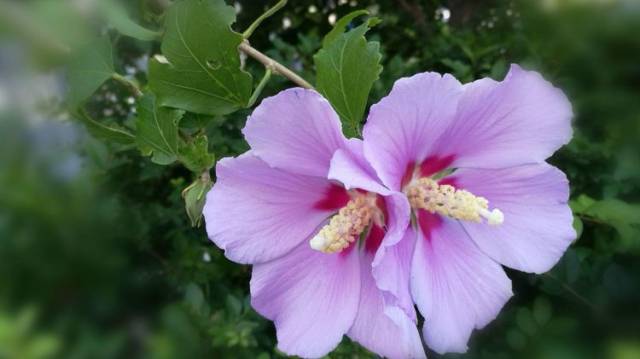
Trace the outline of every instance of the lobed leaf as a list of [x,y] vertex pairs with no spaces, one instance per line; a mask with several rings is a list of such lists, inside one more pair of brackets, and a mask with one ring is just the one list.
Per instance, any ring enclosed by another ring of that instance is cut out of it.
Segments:
[[570,203],[574,213],[587,217],[609,225],[616,229],[621,238],[628,246],[639,247],[640,245],[637,241],[638,236],[640,233],[640,205],[627,203],[617,199],[612,198],[600,200],[596,200],[585,195],[581,195]]
[[70,106],[74,109],[78,107],[98,89],[103,83],[114,75],[114,66],[112,46],[108,37],[101,37],[96,41],[77,50],[74,54],[68,65],[67,76],[68,88],[68,101]]
[[362,9],[351,12],[344,16],[337,21],[334,25],[332,30],[328,33],[325,36],[322,43],[323,46],[327,46],[331,43],[335,41],[338,37],[344,33],[347,27],[355,18],[366,15],[369,15],[369,11]]
[[79,113],[75,113],[75,117],[79,119],[85,126],[88,132],[94,137],[126,145],[135,143],[135,136],[127,131],[123,129],[106,125],[99,122],[90,117],[85,111],[80,111]]
[[368,42],[364,36],[375,21],[368,21],[345,33],[339,33],[345,29],[350,20],[358,16],[366,14],[366,11],[356,11],[339,20],[334,28],[324,39],[323,46],[314,57],[317,74],[316,87],[330,102],[340,117],[343,124],[343,130],[348,137],[353,137],[358,135],[372,85],[378,78],[382,70],[380,63],[381,56],[378,42]]
[[247,106],[252,91],[252,79],[250,74],[241,70],[238,47],[243,40],[241,35],[231,30],[230,26],[235,20],[235,9],[225,4],[223,0],[186,0],[174,4],[167,13],[166,22],[166,31],[162,44],[162,52],[166,60],[161,57],[153,58],[150,63],[149,74],[149,86],[157,94],[159,105],[184,109],[198,114],[217,115],[226,114]]
[[95,4],[108,23],[110,25],[123,35],[144,41],[151,41],[160,37],[160,33],[148,29],[138,24],[131,19],[126,10],[122,4],[113,0],[102,0],[95,3]]
[[201,173],[209,170],[215,163],[215,156],[208,151],[208,139],[206,135],[203,134],[196,137],[189,142],[182,145],[180,149],[180,160],[186,168],[195,173]]
[[144,153],[153,155],[152,160],[156,163],[164,165],[172,163],[178,159],[180,142],[179,133],[179,122],[185,111],[160,106],[154,94],[148,92],[139,101],[137,107],[138,117],[136,122],[137,132],[137,142],[140,149]]

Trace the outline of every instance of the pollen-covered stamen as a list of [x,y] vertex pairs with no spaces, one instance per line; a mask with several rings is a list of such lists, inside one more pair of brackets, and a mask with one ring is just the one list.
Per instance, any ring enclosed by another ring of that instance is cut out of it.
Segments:
[[441,185],[431,178],[424,177],[417,180],[410,184],[405,191],[412,207],[418,209],[422,209],[455,219],[479,222],[484,218],[489,225],[498,225],[503,223],[504,219],[503,213],[498,209],[489,210],[487,199],[474,195],[468,191],[459,189],[447,184]]
[[374,214],[374,207],[370,198],[364,195],[357,195],[346,204],[336,215],[332,217],[328,224],[323,227],[318,234],[310,240],[310,246],[314,249],[326,253],[334,253],[339,252],[346,248],[352,243],[358,239],[360,235],[370,223]]

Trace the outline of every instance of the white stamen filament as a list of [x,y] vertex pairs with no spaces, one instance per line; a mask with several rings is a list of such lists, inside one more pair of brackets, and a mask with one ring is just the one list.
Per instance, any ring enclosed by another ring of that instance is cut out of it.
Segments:
[[489,210],[487,199],[474,195],[468,191],[456,188],[450,185],[440,185],[434,179],[424,177],[417,180],[410,184],[405,191],[413,209],[422,209],[455,219],[476,222],[482,222],[483,217],[489,225],[501,225],[504,221],[504,214],[498,209]]
[[489,210],[483,208],[479,208],[478,211],[481,216],[486,219],[488,224],[493,226],[502,224],[504,221],[504,215],[499,209],[495,208],[491,211],[487,211]]

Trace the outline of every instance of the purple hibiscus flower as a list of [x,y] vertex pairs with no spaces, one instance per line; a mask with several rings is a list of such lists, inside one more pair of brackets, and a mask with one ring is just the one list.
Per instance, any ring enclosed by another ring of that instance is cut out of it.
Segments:
[[[393,358],[417,358],[425,356],[416,324],[416,317],[409,291],[409,261],[399,261],[411,257],[411,241],[401,241],[409,224],[409,204],[404,194],[389,190],[380,184],[373,170],[364,158],[362,140],[347,140],[342,133],[339,118],[326,100],[312,90],[291,89],[263,101],[251,115],[243,132],[252,150],[240,156],[219,161],[216,168],[217,182],[208,195],[204,211],[208,236],[235,262],[253,264],[250,288],[253,308],[275,322],[279,349],[289,354],[305,357],[320,357],[332,350],[341,340],[344,334],[380,355]],[[399,279],[395,282],[376,285],[376,268],[386,267],[387,279]]]
[[[559,259],[575,237],[571,212],[567,204],[569,190],[566,175],[544,161],[557,149],[568,142],[571,136],[571,107],[565,96],[535,72],[528,72],[514,65],[503,82],[484,79],[463,85],[450,75],[424,73],[397,81],[389,95],[372,107],[364,131],[364,155],[386,187],[406,194],[412,210],[412,223],[397,246],[409,247],[391,262],[383,253],[374,272],[379,285],[397,297],[404,295],[389,284],[401,278],[410,278],[411,296],[425,319],[423,332],[426,343],[437,352],[465,352],[470,333],[492,321],[512,294],[511,283],[500,265],[527,272],[541,273],[549,270]],[[410,267],[397,267],[395,263],[411,263]]]

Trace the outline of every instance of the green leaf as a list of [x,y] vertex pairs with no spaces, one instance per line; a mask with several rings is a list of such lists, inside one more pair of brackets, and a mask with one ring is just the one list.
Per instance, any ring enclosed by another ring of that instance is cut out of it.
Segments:
[[337,21],[334,25],[332,30],[328,33],[324,37],[322,45],[327,46],[334,41],[341,35],[344,33],[347,27],[351,22],[354,18],[361,16],[369,15],[369,11],[363,9],[352,12],[344,16]]
[[182,145],[180,151],[180,160],[183,164],[186,167],[191,171],[198,174],[209,170],[215,163],[215,155],[208,153],[208,139],[206,135],[200,135],[195,138],[189,143]]
[[527,337],[520,331],[516,329],[512,329],[507,332],[506,336],[506,340],[509,345],[510,346],[514,349],[519,350],[523,349],[526,346],[527,342]]
[[640,204],[631,204],[614,198],[599,200],[595,200],[585,195],[581,195],[575,200],[571,202],[571,206],[574,212],[593,220],[607,224],[615,228],[623,241],[630,245],[638,247],[640,244],[636,239],[640,233]]
[[189,128],[194,129],[205,128],[215,117],[207,115],[199,114],[188,112],[184,116],[180,123],[181,128]]
[[155,95],[151,93],[147,93],[139,100],[137,108],[138,116],[136,124],[137,130],[137,139],[138,145],[142,152],[147,154],[153,153],[152,161],[159,164],[164,165],[172,163],[178,158],[180,141],[179,134],[179,122],[185,111],[158,106]]
[[575,213],[583,213],[587,211],[590,207],[594,205],[597,201],[592,198],[588,196],[583,194],[584,195],[580,195],[577,199],[573,200],[570,202],[570,206]]
[[85,111],[81,111],[73,115],[84,124],[88,132],[94,137],[122,144],[131,144],[135,143],[135,136],[127,131],[122,129],[105,125],[93,119]]
[[379,42],[367,42],[364,36],[371,26],[371,22],[367,22],[346,33],[341,33],[350,20],[367,12],[354,12],[341,19],[323,41],[323,46],[314,57],[317,74],[317,88],[330,102],[342,120],[343,130],[348,137],[358,136],[369,94],[373,84],[378,78],[382,68],[380,64],[381,55],[379,49]]
[[516,313],[516,322],[519,328],[525,333],[529,335],[534,335],[538,331],[538,327],[531,312],[528,308],[520,308]]
[[193,227],[199,227],[201,223],[203,207],[205,203],[206,195],[213,185],[207,171],[206,173],[201,176],[182,192],[182,196],[185,202],[185,208],[188,216]]
[[543,297],[538,297],[535,301],[533,307],[533,315],[538,325],[543,326],[551,320],[552,316],[552,307],[550,302],[547,298]]
[[573,221],[573,227],[576,232],[576,240],[580,238],[582,234],[584,225],[583,224],[582,220],[578,216],[574,216]]
[[114,73],[113,56],[112,47],[110,41],[107,37],[101,37],[95,41],[77,50],[68,65],[67,78],[69,88],[68,97],[68,102],[72,108],[77,108],[99,88],[104,82],[112,77]]
[[74,117],[82,122],[89,133],[96,138],[127,145],[135,143],[135,136],[126,130],[118,127],[106,125],[97,121],[90,117],[87,112],[83,110],[78,112],[73,113]]
[[68,1],[50,0],[37,0],[33,1],[0,1],[0,35],[5,35],[5,31],[19,39],[21,47],[26,49],[25,53],[30,61],[38,67],[47,70],[65,64],[68,59],[69,51],[87,43],[92,32],[85,17],[79,16],[77,6]]
[[202,315],[206,315],[209,311],[205,296],[201,288],[197,284],[193,283],[189,283],[186,287],[184,300],[190,309],[194,312]]
[[252,79],[250,74],[241,70],[238,47],[243,39],[241,35],[231,30],[230,26],[235,20],[235,11],[233,7],[228,6],[221,0],[187,0],[174,4],[168,12],[166,20],[166,31],[162,44],[162,52],[166,58],[156,57],[150,61],[149,82],[151,89],[157,94],[160,105],[184,109],[192,112],[210,115],[219,115],[226,114],[247,106],[252,91]]
[[122,4],[113,0],[102,0],[95,3],[98,9],[110,25],[123,35],[131,37],[144,41],[151,41],[160,37],[160,33],[147,29],[134,22],[129,16]]

